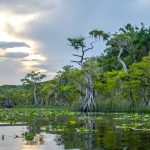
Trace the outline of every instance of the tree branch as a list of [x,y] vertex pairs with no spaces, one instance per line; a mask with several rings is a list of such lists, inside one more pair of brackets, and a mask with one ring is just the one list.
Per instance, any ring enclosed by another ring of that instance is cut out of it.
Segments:
[[78,61],[75,61],[71,60],[71,62],[74,62],[81,66],[82,66],[82,63]]
[[71,55],[76,56],[82,58],[82,56],[81,55],[73,54]]
[[95,41],[89,44],[92,46],[84,50],[85,53],[87,51],[93,49],[94,45],[93,47],[93,43],[97,42]]

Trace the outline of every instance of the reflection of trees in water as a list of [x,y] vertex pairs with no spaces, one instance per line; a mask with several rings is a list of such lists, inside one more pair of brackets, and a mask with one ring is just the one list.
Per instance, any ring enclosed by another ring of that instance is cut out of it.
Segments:
[[[67,129],[69,130],[65,132],[61,132],[59,137],[57,135],[55,140],[58,145],[64,145],[64,148],[67,149],[76,149],[74,148],[85,150],[92,150],[93,148],[93,143],[94,137],[95,131],[94,133],[95,127],[95,121],[93,120],[89,120],[88,117],[93,117],[94,117],[94,113],[92,116],[90,115],[92,114],[84,113],[82,116],[86,118],[88,118],[84,121],[84,125],[81,121],[78,125],[75,125],[74,128],[76,128],[85,127],[87,131],[87,132],[80,134],[82,133],[75,133],[74,129],[73,131],[73,126],[68,127],[70,126],[68,124]],[[91,132],[88,132],[89,131]]]
[[35,118],[31,120],[28,120],[28,131],[24,133],[24,139],[26,140],[26,144],[32,144],[30,145],[35,144],[44,144],[44,135],[41,134],[41,127],[46,126],[44,125],[48,125],[46,120],[41,119],[37,119]]
[[35,118],[31,120],[28,120],[28,129],[29,131],[34,133],[35,134],[39,134],[41,131],[41,127],[48,125],[48,121],[47,121],[44,119],[39,119]]
[[[44,135],[34,135],[32,140],[30,140],[25,137],[25,142],[26,140],[25,144],[30,145],[39,145],[44,144]],[[30,133],[29,131],[28,133]]]
[[[58,146],[59,145],[64,145],[65,150],[66,149],[74,149],[89,150],[93,150],[97,149],[101,150],[110,149],[119,149],[123,150],[132,149],[137,149],[139,146],[142,150],[142,143],[146,143],[146,145],[144,145],[145,149],[147,148],[148,149],[150,145],[149,141],[150,135],[150,134],[143,133],[140,134],[134,131],[124,131],[120,129],[116,129],[115,127],[118,123],[117,120],[114,120],[108,117],[107,117],[102,120],[94,120],[90,119],[93,118],[97,115],[95,114],[89,114],[85,113],[81,115],[85,119],[75,124],[69,124],[69,119],[57,119],[52,122],[50,122],[60,126],[61,127],[66,126],[64,131],[59,132],[57,131],[49,131],[47,132],[53,134],[57,135],[55,140]],[[44,122],[44,120],[39,120],[35,119],[30,122],[29,126],[28,131],[39,135],[41,131],[40,128],[44,126],[49,125],[49,122]],[[87,129],[87,132],[83,133],[79,133],[75,132],[75,128],[82,128],[82,127]],[[70,119],[73,120],[74,118]]]
[[[87,145],[86,149],[88,150],[92,150],[93,146],[93,139],[94,141],[93,135],[94,137],[93,133],[91,133],[86,136],[88,136],[87,139],[87,143],[86,147]],[[91,130],[95,131],[95,121],[93,120],[86,119],[88,120],[85,121],[86,129],[90,131],[90,130],[93,131]],[[84,116],[88,118],[89,117],[95,117],[95,114],[90,115],[87,113],[85,113]]]
[[[115,126],[115,122],[112,121],[114,120],[106,119],[99,121],[95,121],[90,118],[96,118],[96,114],[88,114],[86,113],[82,115],[83,118],[87,118],[88,119],[84,119],[84,124],[83,122],[79,122],[79,124],[75,126],[79,128],[81,127],[85,127],[87,129],[87,133],[86,132],[83,134],[72,132],[72,128],[71,126],[69,130],[68,125],[67,127],[68,131],[64,132],[61,132],[59,136],[57,136],[55,140],[58,145],[64,145],[64,148],[67,149],[74,149],[91,150],[100,149],[98,150],[113,149],[119,149],[126,150],[129,146],[126,140],[127,139],[128,139],[130,132],[129,134],[125,135],[125,133],[117,133],[114,127]],[[136,137],[135,135],[130,135],[131,136],[133,136],[135,139]],[[91,131],[92,132],[88,132],[90,129]]]

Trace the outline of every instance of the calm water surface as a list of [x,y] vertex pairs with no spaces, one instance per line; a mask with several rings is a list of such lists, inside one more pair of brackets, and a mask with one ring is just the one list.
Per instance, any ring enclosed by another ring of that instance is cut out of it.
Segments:
[[[128,127],[131,124],[137,126],[137,122],[133,119],[129,119],[121,117],[120,118],[116,115],[102,115],[96,114],[96,119],[94,114],[86,115],[72,116],[69,118],[64,116],[60,118],[56,118],[52,121],[41,119],[35,119],[27,123],[19,123],[16,125],[11,125],[3,123],[0,124],[0,150],[150,150],[150,131],[148,130],[132,129]],[[28,141],[24,136],[24,132],[31,133],[35,133],[33,141]],[[138,123],[140,123],[139,119]]]

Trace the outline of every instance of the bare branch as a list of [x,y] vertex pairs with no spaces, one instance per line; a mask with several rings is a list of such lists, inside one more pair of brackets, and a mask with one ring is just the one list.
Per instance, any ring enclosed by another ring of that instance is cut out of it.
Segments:
[[93,42],[89,44],[92,46],[84,50],[85,53],[87,51],[93,49],[94,46],[93,45],[96,41]]
[[81,55],[73,54],[72,53],[73,56],[82,57]]
[[81,66],[83,64],[81,62],[77,61],[70,60],[72,61],[70,62],[74,62]]

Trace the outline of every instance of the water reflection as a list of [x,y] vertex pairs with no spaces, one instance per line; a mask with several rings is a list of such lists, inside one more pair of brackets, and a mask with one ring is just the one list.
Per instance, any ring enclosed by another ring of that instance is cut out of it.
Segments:
[[[87,140],[86,149],[88,150],[92,150],[93,146],[94,136],[93,138],[94,134],[94,133],[89,134],[87,136]],[[92,131],[93,129],[93,133],[95,130],[95,121],[93,120],[87,119],[85,122],[86,129],[89,131],[91,130]],[[95,115],[95,114],[88,115],[90,114],[86,113],[83,115],[88,118],[89,117],[93,117],[94,119]]]
[[[56,145],[55,138],[56,140],[56,135],[51,134],[41,133],[42,136],[44,136],[44,144],[42,140],[41,142],[40,136],[36,135],[37,138],[35,138],[35,143],[34,143],[31,141],[25,141],[27,140],[21,137],[24,132],[29,132],[29,127],[27,126],[0,126],[0,136],[3,135],[4,135],[4,140],[1,139],[0,142],[0,150],[50,150],[48,149],[57,150],[63,149],[63,146],[61,145]],[[17,139],[16,136],[16,135],[18,135]]]
[[43,133],[43,134],[45,137],[45,139],[44,144],[38,144],[40,143],[32,144],[26,144],[22,145],[22,149],[20,150],[51,150],[49,149],[54,150],[62,150],[63,148],[62,144],[61,146],[56,145],[55,139],[56,137],[56,135]]
[[133,130],[127,130],[125,131],[120,128],[116,128],[117,125],[125,123],[130,123],[130,120],[115,120],[111,117],[105,116],[100,120],[93,119],[100,114],[79,114],[81,115],[67,117],[65,116],[57,117],[50,121],[45,119],[35,119],[29,120],[27,125],[21,126],[9,126],[5,125],[5,126],[0,125],[0,150],[50,150],[48,149],[55,150],[131,150],[149,150],[150,144],[150,132],[145,132]]

